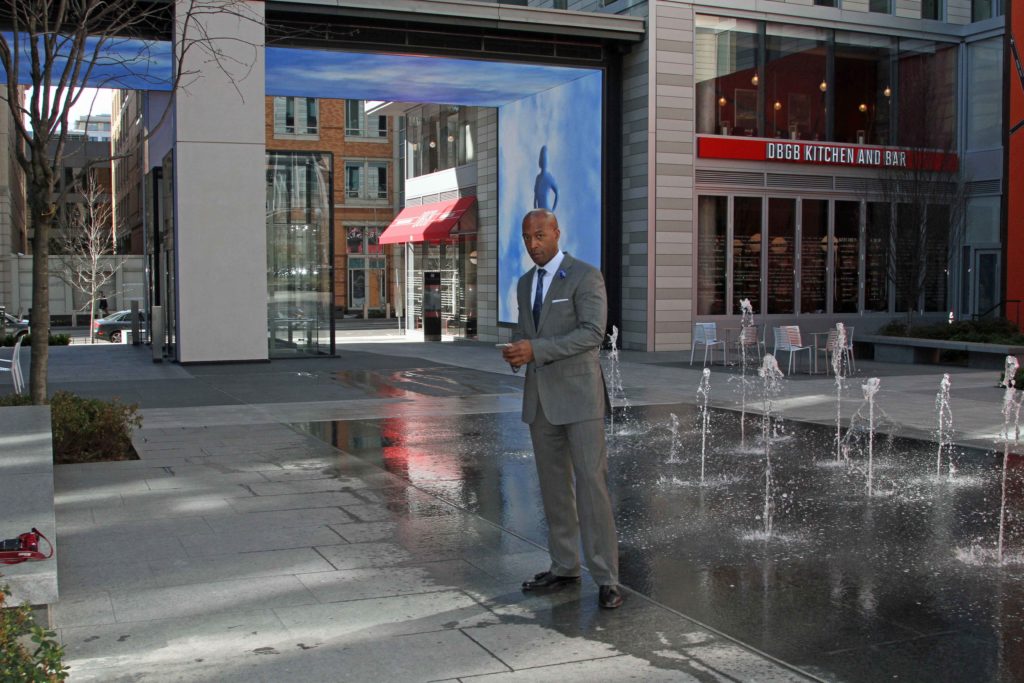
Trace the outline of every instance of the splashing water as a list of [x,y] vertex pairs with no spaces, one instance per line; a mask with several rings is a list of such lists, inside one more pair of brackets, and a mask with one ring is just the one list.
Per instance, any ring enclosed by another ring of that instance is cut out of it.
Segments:
[[868,462],[866,487],[868,496],[873,495],[873,454],[875,430],[874,407],[874,398],[878,391],[880,383],[879,378],[869,378],[866,383],[862,385],[862,389],[864,397],[868,404],[869,409],[868,426]]
[[697,396],[701,403],[701,431],[702,435],[701,448],[701,473],[700,480],[702,486],[704,484],[705,476],[706,446],[710,420],[710,415],[708,409],[708,404],[710,392],[710,368],[704,368],[701,381],[697,391]]
[[832,365],[836,388],[836,422],[835,455],[836,461],[840,461],[842,457],[841,410],[841,404],[846,365],[843,361],[846,350],[846,331],[842,322],[837,322],[836,327],[836,336],[833,344]]
[[945,373],[940,382],[940,388],[936,396],[935,404],[938,417],[938,426],[936,434],[938,443],[936,470],[936,477],[941,476],[943,453],[946,450],[950,477],[953,477],[954,469],[950,453],[952,448],[954,434],[953,429],[953,417],[950,404],[950,390],[951,384],[950,375]]
[[783,375],[774,356],[766,353],[758,372],[763,381],[763,402],[762,435],[765,459],[765,497],[763,517],[765,537],[770,537],[772,533],[774,510],[773,485],[771,455],[771,448],[773,400],[781,390],[781,382]]
[[748,389],[747,372],[748,359],[746,350],[747,346],[743,341],[748,338],[749,330],[754,327],[753,310],[749,298],[740,299],[741,321],[740,319],[741,333],[741,343],[739,344],[741,357],[740,376],[741,402],[740,425],[740,448],[745,450],[746,446],[745,434],[747,393]]
[[1018,443],[1020,431],[1020,415],[1022,403],[1021,393],[1015,387],[1015,377],[1019,364],[1015,356],[1007,355],[1005,362],[1005,369],[1003,383],[1006,387],[1003,403],[1003,415],[1004,419],[1003,436],[1004,447],[1001,489],[1001,498],[997,547],[997,560],[999,564],[1003,563],[1003,554],[1005,531],[1007,480],[1007,474],[1011,445],[1011,424],[1012,422],[1013,444]]
[[[630,403],[625,394],[620,368],[618,344],[619,329],[613,325],[612,332],[608,336],[610,347],[607,358],[609,362],[610,369],[607,375],[610,395],[609,399],[614,405],[617,401],[622,407],[623,424],[628,422]],[[610,417],[610,428],[611,434],[615,435],[614,410]]]
[[679,420],[676,414],[670,412],[670,426],[671,438],[669,456],[666,462],[670,464],[677,464],[681,462],[678,456],[679,448]]

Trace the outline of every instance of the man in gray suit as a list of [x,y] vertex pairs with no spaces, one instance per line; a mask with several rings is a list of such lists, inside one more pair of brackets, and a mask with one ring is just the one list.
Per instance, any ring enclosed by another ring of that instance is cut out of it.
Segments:
[[517,291],[519,315],[513,343],[504,349],[503,358],[515,368],[526,365],[522,420],[529,424],[549,534],[550,568],[522,584],[525,591],[549,589],[580,581],[579,547],[581,535],[586,564],[599,587],[599,606],[610,609],[619,607],[623,601],[618,582],[617,539],[607,481],[607,456],[603,419],[610,407],[599,360],[607,316],[607,297],[601,271],[558,250],[560,232],[555,215],[544,208],[528,212],[522,223],[522,235],[527,250],[537,266],[520,278]]

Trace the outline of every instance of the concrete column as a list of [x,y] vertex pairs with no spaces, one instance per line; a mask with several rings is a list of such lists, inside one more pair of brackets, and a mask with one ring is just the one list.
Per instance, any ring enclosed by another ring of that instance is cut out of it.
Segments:
[[[268,356],[266,292],[267,249],[265,216],[264,39],[264,2],[252,1],[241,4],[226,3],[224,13],[205,11],[200,18],[214,42],[230,58],[218,61],[224,70],[215,65],[202,45],[191,46],[186,56],[183,73],[198,72],[175,96],[175,120],[174,207],[177,257],[178,359],[183,362],[267,360]],[[179,14],[175,39],[181,46],[183,16],[188,0],[178,0]],[[197,31],[193,25],[183,32],[194,39]],[[204,0],[205,8],[218,4],[217,0]]]

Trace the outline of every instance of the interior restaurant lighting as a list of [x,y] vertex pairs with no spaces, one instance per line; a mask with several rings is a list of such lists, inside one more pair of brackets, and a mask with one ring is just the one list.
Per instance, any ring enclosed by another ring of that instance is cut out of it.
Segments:
[[822,93],[826,92],[828,88],[828,84],[824,79],[819,85],[819,89]]
[[723,96],[718,99],[718,103],[720,107],[724,107],[727,103],[727,99]]
[[775,101],[773,105],[774,110],[777,111],[781,110],[782,106],[781,102],[779,101]]
[[867,113],[868,107],[866,103],[860,103],[858,106],[858,110],[863,113]]
[[892,96],[892,91],[890,87],[886,86],[883,90],[883,95],[888,98]]
[[752,76],[751,80],[751,84],[756,87],[759,83],[759,78],[757,74],[756,73]]

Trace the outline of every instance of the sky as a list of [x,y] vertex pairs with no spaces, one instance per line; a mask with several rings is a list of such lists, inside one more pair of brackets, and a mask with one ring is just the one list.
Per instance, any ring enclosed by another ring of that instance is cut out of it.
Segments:
[[[72,126],[79,117],[90,114],[90,107],[92,114],[110,114],[113,90],[107,89],[84,88],[82,93],[77,102],[72,108],[69,117]],[[31,96],[31,88],[26,94],[26,102]],[[27,125],[28,118],[24,117]]]

